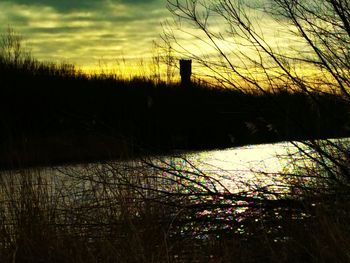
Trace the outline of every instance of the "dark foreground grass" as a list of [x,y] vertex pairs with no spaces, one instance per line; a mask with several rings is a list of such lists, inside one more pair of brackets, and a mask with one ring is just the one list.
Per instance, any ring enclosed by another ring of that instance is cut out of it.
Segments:
[[[310,170],[297,180],[289,180],[284,187],[285,191],[273,194],[263,187],[255,187],[239,192],[224,192],[211,187],[212,183],[221,184],[216,179],[191,166],[186,170],[161,160],[150,159],[137,162],[109,163],[90,165],[14,171],[1,173],[0,196],[0,262],[349,262],[350,235],[349,214],[350,203],[346,184],[336,184],[326,190],[321,186],[325,182],[320,179],[316,189],[314,185],[299,183],[308,178],[313,178]],[[326,184],[335,180],[331,179]]]

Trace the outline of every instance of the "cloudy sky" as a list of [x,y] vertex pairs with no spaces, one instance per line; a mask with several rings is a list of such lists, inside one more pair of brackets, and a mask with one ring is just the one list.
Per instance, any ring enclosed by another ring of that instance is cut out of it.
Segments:
[[81,66],[96,65],[99,60],[110,60],[121,57],[128,58],[137,58],[151,56],[152,41],[158,39],[161,31],[161,23],[169,14],[166,8],[166,0],[0,0],[0,31],[3,32],[9,26],[22,35],[27,45],[35,57],[42,60],[71,62]]
[[[4,33],[9,26],[23,36],[26,45],[34,57],[42,61],[47,61],[73,63],[83,69],[100,71],[101,66],[113,70],[118,69],[122,74],[133,75],[139,74],[144,75],[153,74],[152,63],[147,63],[154,53],[153,46],[153,41],[160,41],[162,30],[161,23],[172,16],[166,7],[166,0],[0,0],[0,32]],[[264,36],[272,45],[281,47],[285,50],[289,50],[290,43],[295,43],[294,39],[289,39],[280,33],[287,29],[282,25],[274,23],[271,17],[255,8],[263,4],[267,0],[244,0],[243,2],[253,6],[255,11],[249,13],[253,22],[258,20],[265,32]],[[191,27],[182,22],[181,29],[175,35],[185,48],[198,57],[215,56],[216,52],[206,35],[197,31],[192,31]],[[240,64],[241,54],[250,54],[254,59],[255,53],[250,50],[255,48],[248,45],[240,44],[234,41],[220,41],[216,43]],[[224,21],[214,15],[210,20],[211,29],[224,34],[226,29]],[[139,64],[142,58],[146,64]],[[180,57],[185,53],[178,52]],[[200,71],[197,66],[196,73]],[[185,31],[190,32],[186,36]],[[150,72],[144,72],[145,68]]]

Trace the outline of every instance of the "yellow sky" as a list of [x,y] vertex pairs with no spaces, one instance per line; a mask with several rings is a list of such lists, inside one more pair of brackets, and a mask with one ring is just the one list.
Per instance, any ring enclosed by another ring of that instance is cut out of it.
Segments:
[[64,0],[1,0],[0,5],[0,31],[4,32],[8,26],[13,27],[15,31],[22,35],[33,56],[41,60],[52,61],[63,61],[76,64],[80,66],[89,67],[97,66],[101,60],[109,62],[121,57],[132,60],[149,57],[152,47],[152,42],[158,38],[161,31],[161,23],[168,15],[165,6],[165,2],[161,0],[146,1],[128,0],[103,0],[99,1],[91,0],[78,1]]
[[[0,31],[4,32],[9,25],[23,36],[26,44],[35,58],[45,61],[72,63],[87,72],[99,72],[112,73],[126,78],[134,76],[155,76],[160,68],[163,80],[169,68],[161,58],[159,69],[152,58],[164,54],[164,50],[160,50],[154,47],[154,42],[162,43],[160,36],[163,31],[161,23],[170,18],[172,14],[166,9],[166,0],[102,0],[98,1],[94,0],[75,1],[69,0],[1,0],[0,5]],[[205,35],[194,29],[188,24],[182,22],[180,30],[176,30],[175,24],[170,24],[183,50],[174,44],[174,48],[180,53],[173,52],[176,65],[178,59],[187,56],[182,52],[187,50],[195,57],[214,62],[219,61],[220,54],[216,50]],[[300,47],[304,43],[298,43],[285,26],[276,22],[267,14],[258,10],[249,15],[270,46],[283,53],[292,53],[292,49]],[[248,68],[242,70],[248,69],[258,75],[259,72],[254,72],[255,65],[247,60],[241,61],[245,55],[255,60],[258,56],[251,45],[226,33],[227,25],[218,16],[213,16],[210,20],[210,28],[215,32],[227,34],[227,38],[222,41],[216,41],[217,45],[229,55],[232,63],[240,67],[244,64]],[[193,63],[193,72],[204,78],[210,72],[203,70],[199,63]],[[173,75],[178,76],[175,65],[172,65],[170,70]],[[260,2],[255,0],[245,0],[252,2]]]

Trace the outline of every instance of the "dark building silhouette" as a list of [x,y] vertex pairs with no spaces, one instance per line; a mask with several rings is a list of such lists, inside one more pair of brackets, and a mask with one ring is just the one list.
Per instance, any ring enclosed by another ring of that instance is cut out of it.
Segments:
[[187,85],[191,83],[192,64],[192,60],[188,60],[182,59],[180,61],[180,68],[181,84],[183,85]]

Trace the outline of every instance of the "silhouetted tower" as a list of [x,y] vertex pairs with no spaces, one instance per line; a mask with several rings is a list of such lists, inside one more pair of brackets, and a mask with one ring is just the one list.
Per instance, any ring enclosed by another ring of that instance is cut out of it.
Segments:
[[180,61],[180,68],[181,84],[183,85],[187,85],[191,83],[192,64],[192,60],[188,60],[182,59]]

